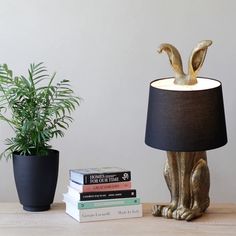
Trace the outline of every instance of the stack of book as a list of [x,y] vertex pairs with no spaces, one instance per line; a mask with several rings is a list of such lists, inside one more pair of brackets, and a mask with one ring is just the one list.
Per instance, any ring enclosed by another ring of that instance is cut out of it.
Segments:
[[127,218],[140,217],[142,216],[142,206],[139,199],[136,195],[136,189],[131,189],[131,172],[122,168],[114,167],[105,167],[101,168],[75,169],[70,170],[70,178],[68,188],[68,192],[64,194],[64,198],[63,200],[66,204],[66,213],[68,214],[80,222],[84,222],[104,220]]

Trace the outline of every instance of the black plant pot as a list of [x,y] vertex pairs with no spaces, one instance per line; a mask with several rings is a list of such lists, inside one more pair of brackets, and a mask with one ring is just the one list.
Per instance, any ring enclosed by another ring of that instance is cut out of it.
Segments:
[[13,164],[14,176],[18,195],[20,202],[23,206],[23,209],[29,211],[44,211],[50,209],[50,205],[53,201],[57,183],[58,174],[59,156],[59,151],[50,149],[47,156],[24,156],[13,153]]

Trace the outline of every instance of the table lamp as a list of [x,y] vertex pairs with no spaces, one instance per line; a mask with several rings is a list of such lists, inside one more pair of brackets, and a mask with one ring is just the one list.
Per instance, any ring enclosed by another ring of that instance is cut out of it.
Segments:
[[153,216],[162,216],[179,220],[185,220],[189,221],[202,215],[208,207],[210,202],[209,196],[210,178],[207,162],[206,150],[214,149],[222,146],[227,143],[227,137],[224,110],[222,90],[221,82],[211,78],[199,77],[197,75],[204,61],[207,50],[212,43],[210,40],[205,40],[198,43],[191,53],[188,65],[188,75],[183,72],[181,57],[177,49],[172,44],[161,44],[159,50],[160,54],[163,51],[167,53],[172,67],[176,76],[166,78],[158,79],[150,83],[149,99],[146,129],[145,143],[154,148],[167,151],[167,159],[164,170],[164,176],[171,195],[171,201],[169,205],[153,205]]

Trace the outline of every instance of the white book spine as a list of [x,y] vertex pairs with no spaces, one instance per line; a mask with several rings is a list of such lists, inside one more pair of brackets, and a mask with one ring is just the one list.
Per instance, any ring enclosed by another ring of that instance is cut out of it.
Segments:
[[69,186],[79,191],[81,191],[81,189],[82,185],[80,185],[70,180],[69,182]]
[[115,207],[111,207],[92,209],[77,209],[74,205],[69,202],[66,202],[66,213],[68,214],[77,220],[77,221],[82,222],[98,221],[116,219],[131,218],[138,217],[142,217],[142,206],[141,204],[137,205],[121,206]]
[[80,193],[77,191],[79,190],[77,190],[72,187],[68,186],[68,194],[73,197],[79,200],[80,200]]

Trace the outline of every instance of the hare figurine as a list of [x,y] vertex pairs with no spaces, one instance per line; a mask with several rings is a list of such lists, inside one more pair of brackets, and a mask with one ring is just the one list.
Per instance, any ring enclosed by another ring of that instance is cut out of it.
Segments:
[[[164,176],[171,194],[171,201],[169,205],[153,205],[153,216],[163,216],[167,218],[173,218],[179,220],[185,220],[189,221],[202,215],[204,211],[208,208],[210,202],[209,197],[210,177],[207,162],[206,151],[198,152],[179,152],[167,151],[167,159],[164,170]],[[177,85],[193,85],[197,83],[197,75],[204,61],[208,48],[213,42],[209,40],[206,40],[199,42],[190,55],[188,66],[188,75],[183,72],[181,56],[176,48],[170,44],[160,44],[159,53],[163,51],[166,52],[169,58],[170,62],[175,74],[175,78],[174,83]]]

